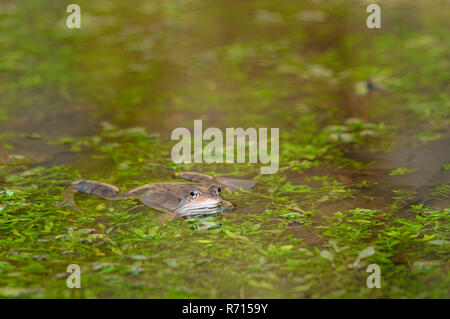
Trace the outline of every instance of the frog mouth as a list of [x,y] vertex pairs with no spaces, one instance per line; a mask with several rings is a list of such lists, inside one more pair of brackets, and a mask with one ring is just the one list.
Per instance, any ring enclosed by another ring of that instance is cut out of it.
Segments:
[[175,212],[182,215],[190,215],[207,214],[211,214],[219,212],[222,204],[222,200],[204,200],[206,201],[188,203],[176,209]]

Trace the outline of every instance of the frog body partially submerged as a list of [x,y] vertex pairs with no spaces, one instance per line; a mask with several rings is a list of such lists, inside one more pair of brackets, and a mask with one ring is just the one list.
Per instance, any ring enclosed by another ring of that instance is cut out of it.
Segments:
[[113,185],[95,181],[83,180],[72,183],[63,195],[63,201],[59,206],[69,206],[79,211],[75,203],[74,198],[75,193],[80,193],[88,195],[94,195],[107,200],[115,200],[138,199],[147,206],[164,213],[157,220],[164,220],[184,216],[211,214],[217,213],[224,210],[224,202],[220,195],[222,190],[230,192],[236,191],[241,188],[248,189],[252,188],[257,182],[249,180],[244,180],[232,178],[216,177],[194,172],[182,172],[177,175],[195,182],[196,183],[180,182],[164,182],[147,184],[133,189],[124,193],[119,193],[119,189]]

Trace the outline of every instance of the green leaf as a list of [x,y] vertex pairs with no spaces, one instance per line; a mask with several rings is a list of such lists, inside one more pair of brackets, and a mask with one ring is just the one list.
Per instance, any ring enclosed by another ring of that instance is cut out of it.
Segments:
[[53,227],[54,223],[52,221],[48,221],[48,223],[47,221],[44,227],[44,231],[46,232],[50,232]]
[[253,225],[252,230],[253,231],[259,230],[261,226],[262,225],[258,223],[258,224]]
[[237,236],[236,234],[232,232],[227,230],[223,230],[226,235],[231,238],[236,239],[238,238],[238,234]]

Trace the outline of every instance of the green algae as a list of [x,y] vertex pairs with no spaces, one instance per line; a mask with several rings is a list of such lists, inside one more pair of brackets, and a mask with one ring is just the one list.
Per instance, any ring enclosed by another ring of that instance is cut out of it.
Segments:
[[[448,64],[448,8],[426,7],[423,2],[411,7],[412,20],[421,23],[421,27],[402,20],[408,15],[392,3],[388,27],[370,35],[363,24],[352,31],[338,29],[334,22],[365,13],[363,6],[349,7],[336,0],[329,6],[315,4],[331,20],[325,23],[303,22],[305,5],[230,1],[227,8],[218,3],[204,7],[197,1],[173,1],[139,2],[134,8],[120,1],[114,6],[105,1],[79,2],[87,21],[81,30],[64,30],[64,6],[37,1],[17,2],[1,21],[3,58],[0,64],[2,106],[0,121],[12,126],[0,136],[1,154],[19,154],[28,132],[46,127],[48,113],[62,120],[38,142],[71,155],[64,164],[32,161],[0,166],[0,296],[10,298],[244,298],[248,297],[281,298],[448,298],[448,239],[450,215],[447,183],[433,188],[431,194],[442,206],[410,205],[408,218],[400,218],[394,213],[415,194],[388,184],[394,204],[375,192],[378,180],[371,177],[374,160],[353,156],[359,152],[390,151],[394,139],[415,133],[423,143],[448,137],[448,118]],[[223,195],[236,206],[234,210],[212,219],[176,220],[161,225],[154,220],[159,213],[135,201],[110,202],[82,195],[76,199],[85,214],[58,207],[63,190],[74,180],[82,178],[107,182],[126,190],[150,182],[179,180],[174,173],[183,170],[196,170],[204,173],[254,178],[259,182],[253,191]],[[219,127],[280,127],[280,171],[270,176],[259,175],[259,164],[173,164],[170,159],[169,131],[178,126],[192,127],[192,120],[205,116],[205,125]],[[366,285],[366,265],[379,264],[382,271],[382,289],[369,289]],[[79,264],[82,272],[82,290],[66,288],[67,264]],[[73,108],[100,125],[92,127],[83,122],[64,122],[61,111]],[[25,127],[13,123],[31,113],[44,120]],[[369,97],[364,85],[369,77],[380,90]],[[76,104],[95,104],[91,110],[77,110]],[[36,12],[46,12],[42,19],[29,20]],[[407,173],[406,169],[396,169],[394,175]],[[72,125],[84,128],[73,134]],[[329,132],[332,125],[343,131]],[[243,33],[234,35],[232,25]],[[347,176],[364,175],[354,181]],[[329,138],[333,133],[348,135]]]

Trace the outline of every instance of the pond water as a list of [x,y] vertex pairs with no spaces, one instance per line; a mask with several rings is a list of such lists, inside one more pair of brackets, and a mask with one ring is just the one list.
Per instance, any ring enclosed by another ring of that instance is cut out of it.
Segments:
[[[448,279],[450,176],[449,3],[444,1],[382,1],[382,28],[367,29],[365,1],[201,1],[197,0],[133,1],[77,1],[81,8],[81,29],[66,28],[67,10],[62,2],[20,1],[0,4],[0,278],[0,296],[8,297],[94,298],[99,297],[168,298],[180,297],[227,298],[323,298],[448,298]],[[236,209],[219,216],[159,223],[154,220],[160,213],[134,201],[112,202],[84,196],[76,197],[84,213],[58,207],[63,190],[74,180],[82,178],[110,183],[125,190],[156,181],[180,181],[174,173],[184,170],[258,180],[257,186],[250,191],[223,195]],[[280,170],[274,175],[260,175],[260,164],[175,164],[171,159],[171,132],[179,126],[193,130],[194,120],[203,120],[203,127],[280,128]],[[66,288],[67,264],[81,265],[83,289]],[[379,264],[382,271],[382,289],[369,289],[366,284],[368,264]]]

